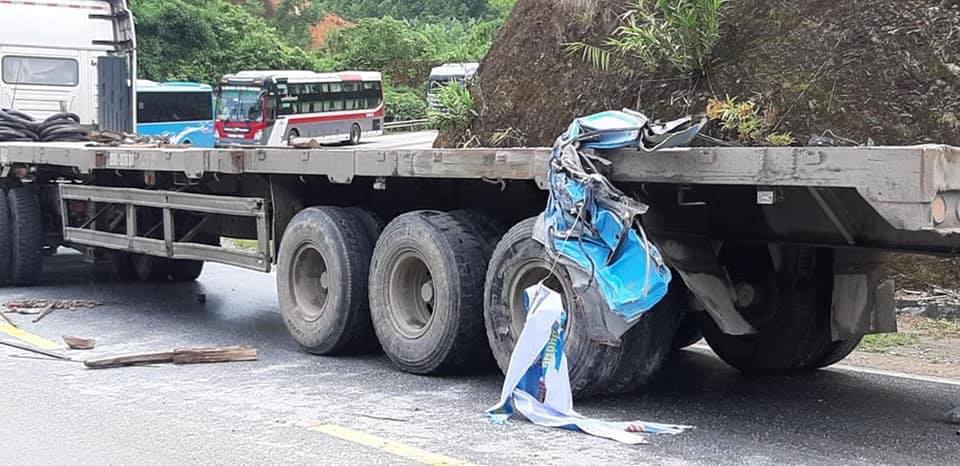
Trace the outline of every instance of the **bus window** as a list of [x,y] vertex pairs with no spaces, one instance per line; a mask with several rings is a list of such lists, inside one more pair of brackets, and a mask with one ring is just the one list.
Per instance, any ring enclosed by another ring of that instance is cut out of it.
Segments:
[[197,92],[140,92],[137,97],[138,115],[138,122],[145,123],[192,121],[208,121],[212,119],[213,113],[211,97],[209,93]]

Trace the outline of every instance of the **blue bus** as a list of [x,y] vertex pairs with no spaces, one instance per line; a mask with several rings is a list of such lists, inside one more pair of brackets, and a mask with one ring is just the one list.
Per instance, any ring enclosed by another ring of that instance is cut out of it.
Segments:
[[182,82],[170,82],[160,83],[143,80],[137,80],[137,133],[146,136],[161,136],[169,138],[171,144],[189,144],[195,147],[215,147],[215,136],[214,123],[215,117],[213,88],[205,84]]

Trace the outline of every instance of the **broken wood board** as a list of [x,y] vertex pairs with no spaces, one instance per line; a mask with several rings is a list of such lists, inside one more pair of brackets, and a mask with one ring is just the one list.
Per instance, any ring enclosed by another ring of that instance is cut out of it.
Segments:
[[231,347],[191,348],[179,348],[169,352],[149,353],[139,353],[87,360],[84,364],[90,369],[99,369],[154,364],[164,364],[168,363],[181,364],[219,363],[230,362],[253,361],[259,357],[255,348],[239,346]]
[[258,354],[255,348],[239,346],[234,347],[212,348],[182,348],[174,350],[173,361],[176,364],[193,364],[208,363],[231,362],[252,361],[257,360]]

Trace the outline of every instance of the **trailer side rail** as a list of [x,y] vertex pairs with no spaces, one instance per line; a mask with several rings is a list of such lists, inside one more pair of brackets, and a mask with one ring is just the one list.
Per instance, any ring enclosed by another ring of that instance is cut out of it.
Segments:
[[[269,272],[271,268],[270,233],[266,204],[263,199],[208,195],[123,188],[112,188],[71,184],[60,184],[60,198],[64,240],[71,243],[175,259],[211,261],[237,266],[257,271]],[[220,215],[253,218],[256,222],[257,240],[257,251],[252,252],[193,242],[201,232],[204,223],[211,215]],[[82,225],[71,227],[68,204],[71,200],[91,203],[95,213],[93,217]],[[102,227],[103,223],[95,221],[109,208],[122,208],[125,233],[116,233]],[[190,212],[204,215],[203,219],[189,230],[178,237],[175,227],[174,211]],[[138,223],[138,208],[153,208],[162,210],[161,222],[149,231],[142,231]],[[155,229],[162,231],[162,239],[147,237]]]

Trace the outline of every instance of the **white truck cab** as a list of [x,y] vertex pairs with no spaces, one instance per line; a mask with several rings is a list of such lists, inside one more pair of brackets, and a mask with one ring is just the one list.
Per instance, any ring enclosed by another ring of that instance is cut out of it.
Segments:
[[[63,111],[79,114],[82,125],[99,126],[98,60],[106,56],[127,54],[127,72],[135,77],[135,43],[132,17],[124,0],[46,0],[42,2],[15,0],[0,1],[0,107],[16,109],[39,120]],[[131,99],[134,93],[130,89],[128,95]],[[122,82],[129,82],[126,76]]]

